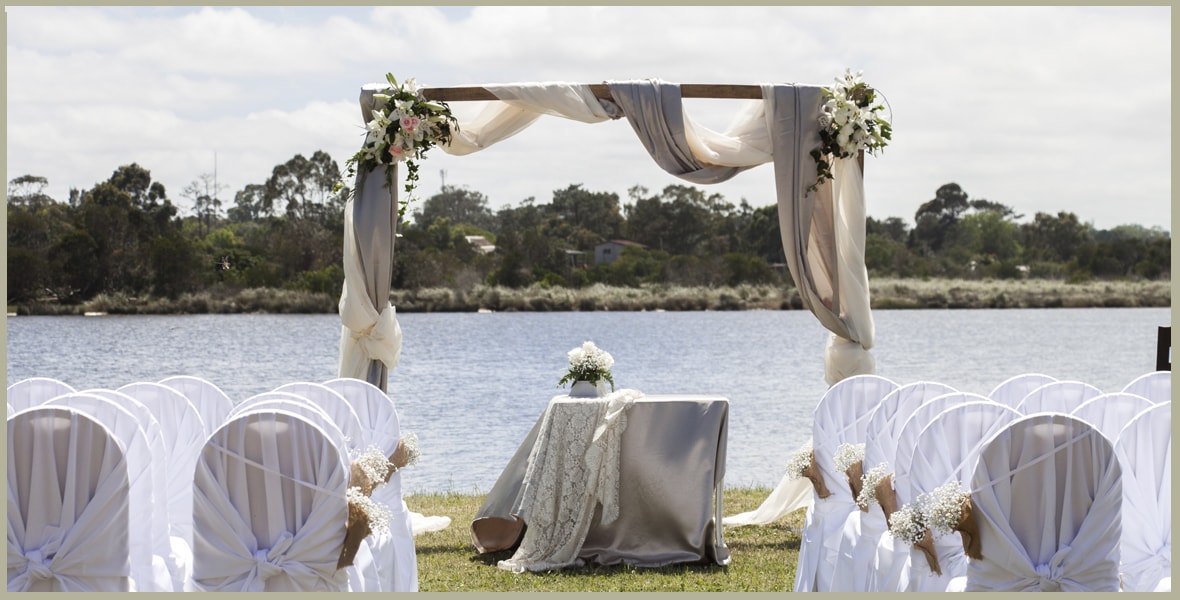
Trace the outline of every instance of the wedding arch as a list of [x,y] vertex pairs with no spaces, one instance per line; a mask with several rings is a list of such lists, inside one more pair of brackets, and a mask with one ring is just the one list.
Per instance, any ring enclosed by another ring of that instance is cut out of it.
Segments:
[[[826,88],[817,85],[791,84],[727,85],[671,83],[652,79],[587,84],[548,82],[417,89],[410,80],[418,99],[436,102],[487,101],[477,116],[457,123],[457,130],[439,149],[453,155],[473,154],[524,130],[542,116],[555,116],[590,123],[626,118],[650,156],[664,171],[695,184],[721,183],[752,167],[773,162],[778,214],[787,265],[804,304],[831,334],[824,351],[825,377],[829,385],[852,375],[875,372],[872,354],[874,330],[864,256],[865,220],[862,152],[854,158],[823,157],[812,151],[821,147],[823,129],[831,126],[831,106],[825,114]],[[339,375],[366,380],[386,391],[388,374],[399,360],[402,334],[389,298],[399,204],[396,159],[384,164],[364,164],[356,171],[354,193],[345,206],[344,283],[339,306],[342,324],[339,357]],[[716,132],[694,121],[683,111],[682,98],[718,98],[744,100],[726,132]],[[360,105],[363,120],[373,126],[388,100],[386,83],[361,86]],[[828,178],[816,178],[828,166]]]

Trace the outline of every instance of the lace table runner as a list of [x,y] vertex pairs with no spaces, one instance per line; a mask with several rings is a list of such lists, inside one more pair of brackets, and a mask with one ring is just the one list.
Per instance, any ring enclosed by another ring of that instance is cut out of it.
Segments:
[[513,512],[525,521],[527,528],[518,548],[511,558],[498,562],[501,569],[517,572],[557,569],[576,564],[597,506],[602,505],[602,523],[610,523],[618,517],[619,456],[627,409],[644,394],[626,388],[601,398],[555,398],[547,407],[537,439],[529,457],[520,499]]

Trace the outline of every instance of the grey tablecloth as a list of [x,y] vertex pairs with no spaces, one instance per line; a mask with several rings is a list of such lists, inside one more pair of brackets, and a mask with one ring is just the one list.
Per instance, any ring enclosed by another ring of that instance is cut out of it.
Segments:
[[[660,395],[640,397],[628,410],[626,430],[622,434],[620,456],[619,517],[608,525],[601,524],[597,512],[578,557],[586,561],[606,565],[627,564],[650,567],[682,562],[714,562],[725,566],[730,559],[720,525],[728,423],[728,400],[722,396]],[[479,553],[510,549],[519,542],[527,525],[519,516],[520,498],[530,454],[542,425],[542,415],[509,461],[472,522],[472,540]]]

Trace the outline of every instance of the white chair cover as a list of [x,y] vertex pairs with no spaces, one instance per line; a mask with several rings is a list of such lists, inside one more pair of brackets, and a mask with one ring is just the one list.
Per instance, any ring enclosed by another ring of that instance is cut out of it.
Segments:
[[282,385],[272,391],[296,394],[319,406],[334,421],[344,434],[350,449],[363,450],[366,446],[366,434],[358,416],[349,403],[341,394],[319,383],[309,382],[294,382]]
[[172,535],[191,544],[192,536],[192,474],[197,458],[207,438],[204,425],[197,410],[185,396],[171,387],[151,382],[138,382],[125,385],[115,390],[133,398],[148,408],[159,423],[166,447],[168,506],[168,512]]
[[1124,427],[1137,415],[1154,405],[1151,401],[1139,395],[1125,392],[1115,392],[1100,395],[1084,402],[1070,413],[1074,417],[1079,418],[1089,423],[1097,429],[1113,443],[1116,443],[1119,436]]
[[[371,497],[388,506],[393,513],[388,534],[369,536],[365,541],[377,557],[381,591],[418,591],[416,549],[412,538],[421,532],[414,527],[421,522],[423,530],[441,530],[450,525],[450,518],[443,516],[427,517],[409,510],[404,501],[402,490],[402,474],[396,471],[385,484],[375,489]],[[401,436],[400,424],[393,400],[379,388],[366,381],[352,378],[336,378],[322,384],[343,396],[356,413],[362,424],[365,446],[375,445],[388,456],[395,451]]]
[[[155,526],[168,533],[171,553],[166,555],[169,570],[173,576],[173,590],[186,592],[185,587],[191,583],[192,546],[191,533],[191,509],[188,515],[170,515],[167,510],[171,501],[167,488],[169,477],[167,460],[154,460],[151,464],[153,487],[157,494],[155,501],[160,510],[154,510],[153,515],[157,522]],[[147,406],[124,393],[108,389],[89,389],[80,393],[97,395],[117,404],[134,416],[146,438],[152,457],[166,457],[168,453],[163,433],[156,418]]]
[[[893,486],[899,507],[915,500],[911,493],[912,487],[909,480],[909,470],[919,434],[938,414],[951,407],[969,402],[991,402],[988,398],[977,394],[965,392],[953,392],[931,398],[913,410],[898,434],[893,464]],[[888,530],[880,536],[876,551],[876,566],[871,584],[875,591],[890,592],[908,591],[910,583],[910,562],[912,548],[903,541],[896,540]]]
[[1122,538],[1120,543],[1122,587],[1123,591],[1153,591],[1166,578],[1170,579],[1171,453],[1170,402],[1157,405],[1139,414],[1125,428],[1115,444],[1115,450],[1123,470]]
[[1123,392],[1132,393],[1142,396],[1155,403],[1171,402],[1171,371],[1155,371],[1140,376],[1133,380],[1124,387]]
[[343,433],[327,413],[318,405],[311,402],[302,396],[285,392],[275,392],[271,391],[258,394],[249,398],[235,406],[226,421],[251,413],[262,412],[284,411],[292,413],[311,422],[320,427],[329,438],[332,444],[346,453],[348,447],[348,443]]
[[983,449],[972,480],[971,499],[979,529],[982,559],[968,562],[966,591],[1117,591],[1122,499],[1122,472],[1111,443],[1088,423],[1064,414],[1042,413],[1023,417],[992,438]]
[[1014,376],[997,385],[987,396],[993,400],[1014,408],[1032,391],[1043,385],[1057,381],[1057,378],[1048,375],[1037,373],[1026,373]]
[[[887,473],[893,470],[897,439],[904,424],[916,408],[934,397],[957,391],[950,386],[938,382],[920,381],[903,385],[886,395],[870,416],[866,427],[867,435],[863,468],[865,472],[884,462]],[[840,548],[841,564],[847,566],[847,570],[833,581],[833,591],[875,591],[877,547],[881,537],[889,528],[880,504],[872,504],[867,511],[858,510],[851,513],[845,522]]]
[[200,377],[183,375],[168,377],[157,382],[175,389],[185,396],[194,406],[197,410],[205,427],[206,436],[210,435],[224,423],[233,407],[232,399],[216,385]]
[[294,414],[275,410],[253,412],[232,418],[211,436],[199,458],[194,477],[194,584],[201,591],[345,591],[348,586],[348,572],[335,568],[343,545],[348,512],[345,493],[348,482],[348,465],[341,449],[332,444],[327,433],[311,422]]
[[1051,412],[1070,414],[1084,402],[1098,396],[1103,393],[1100,389],[1092,385],[1078,381],[1056,381],[1041,386],[1031,391],[1015,408],[1024,415]]
[[13,407],[12,414],[43,403],[57,396],[77,391],[74,387],[53,378],[35,377],[19,381],[7,387],[7,403]]
[[137,588],[131,577],[141,572],[145,563],[150,566],[150,556],[133,556],[129,535],[129,488],[126,459],[114,435],[92,418],[68,407],[35,407],[13,415],[7,422],[7,496],[8,591],[129,591]]
[[129,491],[128,509],[139,525],[131,528],[129,540],[133,556],[151,555],[151,579],[146,581],[141,575],[136,575],[139,591],[181,591],[192,564],[184,562],[184,556],[173,556],[166,513],[167,497],[162,481],[156,479],[156,470],[151,447],[137,417],[114,401],[93,393],[77,392],[56,397],[41,406],[64,406],[86,414],[107,428],[123,448],[127,464]]
[[867,422],[873,411],[885,396],[900,386],[887,378],[874,375],[856,375],[837,382],[821,398],[813,414],[812,433],[815,462],[831,495],[826,498],[814,497],[812,506],[808,509],[802,536],[794,587],[794,591],[830,591],[834,575],[843,571],[838,568],[839,551],[844,523],[851,512],[858,509],[850,490],[846,474],[836,471],[834,458],[840,444],[859,444],[865,442]]
[[[908,471],[910,489],[908,496],[915,499],[921,494],[930,494],[940,486],[949,482],[958,482],[963,490],[968,487],[983,444],[1022,415],[1013,408],[994,402],[969,402],[950,407],[934,417],[918,436]],[[932,571],[922,552],[915,548],[911,550],[908,590],[922,592],[945,592],[952,578],[966,576],[967,558],[959,535],[935,536],[935,550],[941,574]]]

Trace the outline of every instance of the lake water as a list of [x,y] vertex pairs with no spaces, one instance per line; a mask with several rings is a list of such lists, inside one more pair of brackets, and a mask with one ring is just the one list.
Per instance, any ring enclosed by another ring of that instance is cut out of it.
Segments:
[[[388,389],[398,406],[403,431],[418,434],[423,452],[421,463],[402,474],[405,492],[486,493],[552,396],[562,391],[555,386],[566,366],[568,350],[590,339],[613,355],[615,384],[651,394],[692,393],[725,395],[731,401],[726,485],[775,487],[790,455],[809,435],[810,413],[825,390],[822,355],[827,333],[807,311],[750,311],[742,312],[629,312],[400,314],[404,337],[401,363],[392,373]],[[79,389],[114,388],[136,381],[155,381],[171,375],[195,375],[213,381],[237,401],[292,381],[322,381],[335,377],[340,324],[336,315],[194,315],[190,316],[15,317],[7,318],[7,382],[38,376],[58,378]],[[922,380],[939,381],[961,390],[984,394],[1012,375],[1031,371],[1088,383],[1113,392],[1137,376],[1154,370],[1157,327],[1171,325],[1169,308],[1131,309],[875,310],[877,373],[901,384]]]

